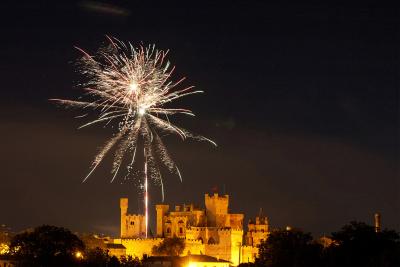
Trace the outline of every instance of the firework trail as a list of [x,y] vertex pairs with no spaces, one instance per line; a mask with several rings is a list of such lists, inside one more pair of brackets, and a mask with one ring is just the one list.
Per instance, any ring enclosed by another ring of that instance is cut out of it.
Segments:
[[[164,201],[164,188],[158,162],[165,166],[170,172],[176,174],[182,182],[179,169],[170,156],[159,134],[175,134],[183,139],[190,138],[201,141],[206,141],[216,145],[212,140],[192,133],[171,123],[170,117],[177,114],[194,115],[191,110],[179,108],[167,108],[166,105],[179,98],[194,94],[202,93],[202,91],[194,90],[193,86],[182,88],[178,87],[185,78],[174,82],[170,79],[174,69],[166,58],[168,51],[157,50],[154,45],[134,48],[130,43],[126,44],[114,38],[107,37],[110,45],[100,48],[96,54],[91,55],[78,48],[84,55],[79,61],[79,70],[88,80],[83,85],[85,100],[49,99],[65,106],[97,112],[98,116],[80,127],[82,128],[99,123],[117,125],[118,130],[103,146],[93,161],[89,173],[83,180],[84,183],[95,170],[107,154],[114,150],[114,158],[111,172],[112,176],[111,183],[116,178],[121,169],[121,165],[126,161],[126,177],[132,174],[133,167],[138,146],[138,141],[142,139],[145,163],[144,167],[145,179],[143,186],[145,190],[145,202],[148,202],[147,187],[147,177],[161,187],[162,197]],[[88,112],[81,117],[87,116]]]

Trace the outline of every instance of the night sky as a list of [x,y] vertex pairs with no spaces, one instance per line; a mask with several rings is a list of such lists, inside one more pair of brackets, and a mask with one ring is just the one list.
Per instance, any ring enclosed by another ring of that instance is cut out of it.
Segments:
[[[189,107],[198,115],[195,119],[178,116],[173,119],[177,124],[215,140],[219,146],[215,148],[205,143],[189,141],[181,142],[175,135],[165,138],[166,145],[182,171],[184,182],[163,170],[166,186],[166,203],[173,205],[192,202],[203,205],[204,194],[216,186],[231,196],[231,212],[245,212],[245,221],[256,215],[261,207],[273,227],[293,226],[302,228],[317,235],[334,231],[352,219],[372,223],[374,212],[381,212],[383,226],[400,230],[399,135],[399,20],[396,7],[365,2],[355,5],[329,5],[324,3],[285,5],[263,3],[271,1],[185,1],[181,4],[165,1],[160,5],[153,1],[34,1],[2,6],[0,55],[1,81],[0,224],[6,224],[16,231],[46,223],[66,227],[72,230],[119,235],[119,197],[129,196],[131,213],[142,210],[137,188],[132,183],[110,182],[111,160],[107,160],[86,183],[82,184],[97,150],[113,132],[98,126],[76,130],[85,120],[73,118],[81,113],[60,108],[47,100],[51,98],[77,98],[81,92],[77,86],[81,78],[73,63],[81,56],[74,46],[93,52],[106,41],[104,35],[108,34],[137,45],[155,43],[160,49],[170,49],[169,59],[176,67],[175,78],[187,77],[186,85],[193,85],[207,93],[179,100],[179,107]],[[151,190],[151,205],[158,203],[161,197],[160,189],[153,186]]]

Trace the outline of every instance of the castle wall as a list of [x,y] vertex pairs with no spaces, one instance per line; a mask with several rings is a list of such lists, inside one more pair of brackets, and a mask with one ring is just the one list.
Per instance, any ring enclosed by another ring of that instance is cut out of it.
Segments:
[[252,245],[254,246],[258,246],[264,241],[268,238],[268,232],[264,232],[261,231],[257,232],[253,232],[252,235]]
[[231,233],[231,260],[230,260],[233,264],[234,265],[239,265],[242,255],[241,256],[241,251],[243,236],[243,231],[242,229],[238,229],[236,230],[232,230]]
[[229,226],[236,229],[243,229],[243,224],[244,214],[229,214]]
[[182,254],[185,255],[191,255],[189,254],[198,255],[205,254],[205,246],[201,240],[194,240],[186,239],[185,242],[185,248]]
[[218,258],[229,261],[231,260],[231,248],[230,244],[206,244],[205,247],[205,254],[210,256]]
[[142,260],[144,254],[145,255],[151,255],[152,250],[153,246],[159,245],[162,241],[164,239],[160,238],[155,238],[141,239],[137,238],[139,239],[118,239],[113,242],[115,243],[119,243],[125,246],[126,248],[126,255],[129,255],[133,257],[137,257]]
[[205,254],[211,256],[220,258],[235,263],[239,264],[239,252],[242,245],[243,230],[241,229],[224,228],[210,227],[191,227],[187,229],[187,233],[186,238],[201,240],[205,246]]
[[253,246],[242,246],[241,251],[241,263],[248,263],[255,262],[256,257],[258,254],[258,248]]

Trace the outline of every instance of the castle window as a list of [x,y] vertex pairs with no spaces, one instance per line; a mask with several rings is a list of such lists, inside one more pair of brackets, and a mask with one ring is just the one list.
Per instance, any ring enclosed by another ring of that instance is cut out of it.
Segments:
[[179,233],[182,234],[183,234],[183,228],[181,226],[179,229]]
[[134,222],[132,221],[131,220],[130,225],[134,225]]
[[211,236],[208,241],[208,244],[215,244],[215,241]]
[[170,234],[171,233],[171,229],[168,227],[166,230],[167,234]]

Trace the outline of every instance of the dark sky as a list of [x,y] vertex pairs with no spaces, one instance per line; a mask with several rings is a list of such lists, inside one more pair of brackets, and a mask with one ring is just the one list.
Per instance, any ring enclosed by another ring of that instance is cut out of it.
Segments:
[[[353,219],[372,223],[374,212],[381,212],[384,227],[400,229],[399,136],[399,21],[397,7],[372,3],[333,5],[323,3],[286,5],[265,3],[273,1],[185,1],[180,5],[170,2],[132,1],[42,1],[18,2],[12,5],[2,4],[0,56],[1,94],[1,135],[0,222],[8,225],[16,231],[44,223],[64,226],[76,231],[91,231],[117,235],[119,230],[119,197],[130,196],[130,212],[141,211],[138,189],[131,183],[110,183],[110,159],[106,161],[86,183],[81,183],[99,146],[112,134],[100,126],[76,130],[84,121],[72,118],[81,113],[57,108],[48,98],[75,98],[82,92],[76,87],[81,77],[76,71],[73,62],[81,56],[74,46],[78,46],[92,52],[105,42],[105,33],[135,44],[155,43],[159,48],[171,50],[169,59],[177,66],[176,77],[187,76],[187,84],[206,91],[204,95],[184,99],[179,104],[192,108],[197,115],[196,119],[175,118],[175,123],[216,140],[220,147],[214,148],[204,143],[181,142],[175,137],[168,137],[165,141],[183,174],[184,182],[180,183],[177,177],[164,172],[166,187],[166,202],[173,205],[183,202],[203,203],[204,194],[217,186],[231,195],[231,211],[246,213],[246,221],[262,207],[273,227],[296,226],[317,234],[329,233]],[[160,201],[159,188],[151,187],[152,205]]]

